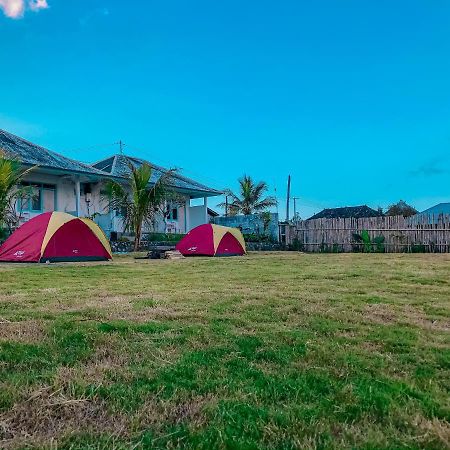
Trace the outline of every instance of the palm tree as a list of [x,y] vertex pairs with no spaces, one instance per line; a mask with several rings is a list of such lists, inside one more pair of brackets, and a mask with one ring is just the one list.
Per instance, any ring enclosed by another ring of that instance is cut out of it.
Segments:
[[[232,191],[227,190],[226,195],[231,197],[231,203],[228,204],[229,212],[231,215],[235,215],[239,213],[246,215],[250,215],[259,212],[265,211],[270,208],[277,205],[277,201],[275,197],[270,196],[263,198],[264,194],[268,189],[267,183],[262,181],[255,183],[250,176],[245,175],[239,179],[239,195],[234,194]],[[226,208],[226,203],[221,203],[219,207]]]
[[21,169],[20,162],[15,159],[8,159],[0,149],[0,232],[6,225],[10,228],[17,222],[16,205],[17,200],[24,200],[25,198],[30,196],[30,188],[20,187],[20,185],[22,178],[35,168]]
[[141,242],[143,223],[150,225],[161,205],[165,203],[168,190],[168,183],[174,171],[170,170],[166,172],[158,179],[154,185],[150,185],[152,173],[152,168],[147,162],[136,168],[130,161],[130,176],[128,182],[124,185],[111,180],[107,182],[104,196],[107,200],[109,209],[112,210],[120,211],[123,216],[125,230],[133,232],[135,236],[134,247],[134,251],[138,251]]

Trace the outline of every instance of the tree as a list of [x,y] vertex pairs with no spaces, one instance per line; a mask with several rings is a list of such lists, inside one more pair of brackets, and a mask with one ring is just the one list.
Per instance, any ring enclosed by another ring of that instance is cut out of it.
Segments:
[[172,209],[181,207],[185,202],[185,197],[178,193],[173,191],[168,191],[165,197],[165,201],[158,205],[157,209],[157,213],[163,218],[164,224],[164,232],[167,232],[168,222],[170,218]]
[[391,216],[400,216],[409,217],[414,215],[418,213],[418,212],[413,206],[409,205],[405,202],[405,201],[401,200],[397,203],[389,206],[387,212],[386,210],[386,215]]
[[130,174],[129,179],[125,185],[112,180],[108,181],[105,187],[105,192],[104,196],[107,200],[109,209],[118,211],[122,214],[124,223],[124,230],[133,232],[135,237],[134,244],[134,251],[138,251],[141,241],[143,224],[151,225],[155,215],[166,201],[166,197],[169,191],[169,183],[174,171],[170,170],[166,172],[158,179],[154,185],[150,185],[152,173],[152,167],[146,163],[137,168],[129,161]]
[[[277,200],[273,197],[269,196],[264,198],[263,197],[268,188],[267,184],[262,181],[255,183],[250,176],[245,175],[239,179],[239,195],[234,194],[231,190],[226,190],[226,195],[231,197],[231,201],[228,205],[230,215],[234,215],[241,213],[245,215],[249,215],[267,210],[272,207],[277,205]],[[226,204],[222,203],[218,206],[224,208]]]
[[7,226],[10,230],[18,223],[17,207],[18,200],[20,205],[28,198],[32,195],[30,188],[21,187],[20,184],[24,177],[36,167],[22,169],[19,160],[6,158],[0,148],[0,231]]
[[272,219],[271,213],[269,211],[265,211],[260,214],[261,219],[263,223],[263,230],[264,234],[267,234],[268,228],[269,230],[270,223]]

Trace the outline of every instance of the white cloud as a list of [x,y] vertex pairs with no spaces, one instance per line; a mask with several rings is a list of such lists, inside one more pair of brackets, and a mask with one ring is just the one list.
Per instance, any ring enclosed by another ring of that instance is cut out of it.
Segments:
[[4,13],[7,17],[14,18],[19,18],[23,16],[24,11],[25,7],[24,0],[0,0],[0,9],[2,9]]
[[0,8],[3,12],[5,16],[10,18],[17,19],[22,18],[26,10],[30,10],[36,12],[42,9],[47,9],[49,6],[46,0],[0,0]]
[[41,9],[48,9],[49,6],[48,5],[47,0],[29,0],[29,8],[33,11],[37,11]]

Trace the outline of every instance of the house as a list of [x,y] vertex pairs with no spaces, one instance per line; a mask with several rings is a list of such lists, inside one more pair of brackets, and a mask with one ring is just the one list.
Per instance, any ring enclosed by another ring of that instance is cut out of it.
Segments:
[[[184,233],[199,225],[209,222],[207,201],[208,197],[221,195],[220,191],[215,190],[189,178],[185,177],[178,173],[170,175],[169,184],[178,197],[169,208],[169,216],[165,221],[160,219],[154,226],[154,231]],[[92,167],[105,173],[115,178],[124,179],[128,178],[131,172],[130,164],[137,168],[146,163],[153,167],[152,174],[151,183],[155,183],[163,174],[167,173],[167,169],[156,165],[150,162],[136,157],[119,154],[115,154],[93,164]],[[121,228],[121,218],[116,214],[110,214],[99,217],[99,225],[107,232],[111,230],[116,230]],[[191,206],[191,199],[203,199],[203,204],[199,206]]]
[[208,219],[209,223],[213,223],[213,220],[217,217],[221,215],[216,211],[208,207],[207,209]]
[[[24,178],[24,184],[32,186],[35,195],[20,206],[21,221],[27,221],[32,217],[46,211],[62,211],[83,217],[92,217],[104,230],[107,234],[123,232],[123,224],[119,213],[115,211],[108,211],[107,206],[102,200],[102,187],[110,179],[125,183],[130,171],[129,162],[137,167],[145,161],[138,158],[115,155],[91,165],[74,160],[30,142],[6,131],[0,130],[0,151],[10,158],[19,160],[24,168],[38,166]],[[177,173],[171,177],[172,188],[179,198],[171,210],[168,218],[159,217],[154,225],[156,231],[186,232],[198,225],[208,222],[207,201],[208,197],[220,195],[220,192]],[[151,164],[153,168],[152,182],[154,183],[167,169]],[[203,198],[203,204],[199,206],[191,206],[191,199]]]
[[446,220],[446,216],[450,216],[450,203],[440,203],[433,206],[415,215],[408,218],[409,223],[423,223],[425,220],[425,223],[433,223],[437,224],[441,221]]
[[106,174],[86,164],[76,161],[32,143],[0,129],[0,151],[7,157],[19,160],[24,168],[39,166],[25,177],[25,184],[33,186],[34,193],[33,198],[21,205],[21,214],[24,221],[40,213],[50,211],[63,211],[78,216],[88,216],[87,204],[81,200],[84,192],[90,189],[95,197],[99,194],[98,185],[106,178]]
[[325,218],[354,218],[375,217],[379,217],[384,215],[382,213],[371,208],[366,205],[359,206],[349,207],[331,208],[325,209],[306,220],[320,219]]
[[425,210],[418,214],[423,215],[434,215],[449,214],[450,216],[450,202],[448,203],[440,203]]
[[236,228],[239,228],[244,235],[256,235],[269,237],[274,241],[278,241],[279,237],[279,218],[278,213],[255,213],[257,214],[243,215],[238,215],[218,216],[213,219],[213,224]]

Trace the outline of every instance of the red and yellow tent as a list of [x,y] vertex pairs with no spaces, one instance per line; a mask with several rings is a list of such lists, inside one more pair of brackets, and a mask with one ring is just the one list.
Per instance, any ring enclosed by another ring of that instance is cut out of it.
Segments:
[[239,229],[211,224],[203,224],[193,229],[177,244],[176,249],[185,256],[199,255],[206,256],[229,256],[242,255],[246,253],[246,248],[243,236]]
[[112,253],[108,240],[102,230],[90,219],[75,217],[69,214],[61,212],[48,212],[36,216],[17,229],[4,243],[0,248],[0,262],[21,262],[96,261],[112,259]]

